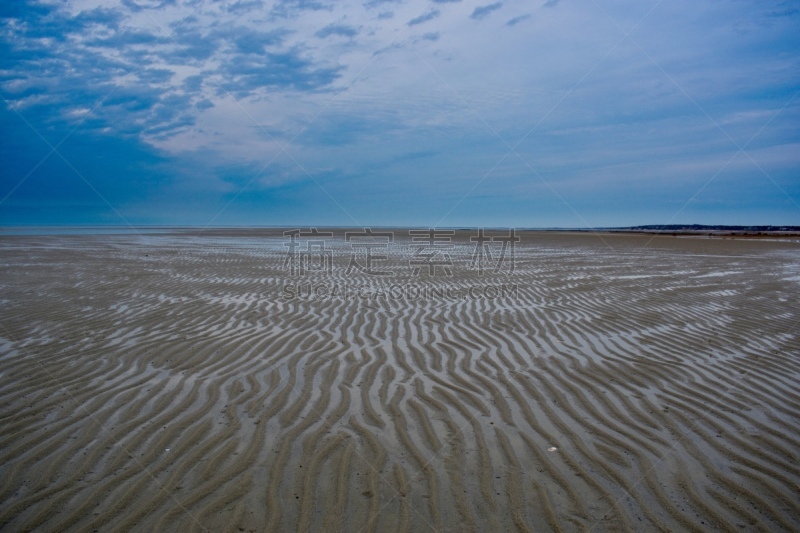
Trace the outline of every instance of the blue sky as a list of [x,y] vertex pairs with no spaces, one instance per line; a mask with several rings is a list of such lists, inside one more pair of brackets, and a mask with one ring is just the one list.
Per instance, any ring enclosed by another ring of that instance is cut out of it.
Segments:
[[0,3],[0,157],[0,224],[358,225],[573,227],[679,223],[736,224],[800,224],[800,11],[796,2],[604,0],[476,1],[174,0],[17,0]]

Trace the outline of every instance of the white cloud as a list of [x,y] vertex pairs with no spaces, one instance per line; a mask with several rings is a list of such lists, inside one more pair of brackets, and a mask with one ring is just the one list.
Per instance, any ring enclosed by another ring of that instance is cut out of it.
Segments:
[[[294,0],[275,3],[243,2],[135,0],[110,8],[101,0],[72,0],[50,3],[62,16],[52,15],[54,35],[40,36],[22,21],[8,21],[2,37],[18,49],[50,50],[51,56],[33,63],[21,61],[0,79],[5,96],[16,108],[61,103],[66,119],[80,121],[102,100],[95,114],[106,122],[97,127],[139,137],[165,153],[223,167],[257,168],[277,156],[288,169],[293,163],[279,148],[292,143],[288,153],[312,169],[347,169],[348,175],[369,172],[352,160],[368,150],[370,166],[425,149],[432,138],[441,140],[438,150],[460,154],[481,145],[494,147],[481,154],[483,169],[459,167],[458,156],[432,160],[439,172],[483,175],[507,149],[529,134],[517,148],[530,162],[548,162],[552,176],[582,160],[591,169],[645,167],[678,150],[703,160],[684,141],[690,139],[696,149],[708,149],[698,130],[723,139],[714,121],[743,142],[781,106],[800,83],[795,38],[787,36],[797,17],[770,19],[761,6],[731,8],[729,1],[699,6],[684,0],[655,5],[627,2],[604,5],[504,3],[446,2],[434,3]],[[298,179],[294,171],[283,170],[257,181],[268,188]],[[717,161],[715,152],[706,159],[712,167]],[[783,112],[796,117],[796,106]],[[773,142],[788,146],[785,136]],[[637,149],[624,149],[629,139]]]

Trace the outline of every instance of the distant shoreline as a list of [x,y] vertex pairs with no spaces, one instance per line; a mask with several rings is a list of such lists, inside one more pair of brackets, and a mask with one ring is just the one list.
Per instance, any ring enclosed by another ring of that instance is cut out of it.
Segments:
[[800,227],[782,227],[781,229],[751,228],[740,229],[736,227],[710,226],[706,228],[694,229],[688,229],[684,227],[671,229],[627,228],[603,228],[573,231],[585,232],[619,234],[636,234],[683,237],[735,238],[740,239],[759,239],[780,237],[785,238],[800,238]]
[[[124,226],[120,225],[52,225],[30,226],[0,226],[0,236],[25,236],[90,235],[159,234],[196,233],[209,236],[232,235],[251,236],[259,232],[283,231],[288,229],[316,227],[321,230],[356,230],[366,228],[396,230],[421,229],[425,226],[381,226],[377,225],[353,226],[310,225],[274,226],[173,226],[151,225]],[[650,225],[622,227],[574,228],[534,228],[516,227],[515,231],[524,232],[571,233],[654,235],[663,236],[752,239],[783,238],[800,238],[800,226],[755,226],[695,225]],[[441,227],[438,230],[473,231],[481,227]],[[488,231],[507,231],[510,227],[486,227],[482,228]]]

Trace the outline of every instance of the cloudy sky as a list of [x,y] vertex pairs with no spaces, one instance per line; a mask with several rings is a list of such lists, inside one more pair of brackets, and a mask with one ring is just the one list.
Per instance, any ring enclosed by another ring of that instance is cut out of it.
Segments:
[[0,224],[356,225],[580,227],[663,223],[754,224],[800,224],[800,9],[795,1],[581,0],[359,0],[121,0],[16,0],[0,2],[0,155]]

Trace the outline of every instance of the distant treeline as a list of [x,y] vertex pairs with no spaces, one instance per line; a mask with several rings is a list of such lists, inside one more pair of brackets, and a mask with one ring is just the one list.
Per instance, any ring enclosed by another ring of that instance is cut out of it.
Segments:
[[709,231],[760,232],[800,232],[800,226],[754,226],[732,225],[706,225],[694,224],[688,225],[676,224],[666,225],[646,225],[626,227],[596,228],[601,229],[623,231],[670,231],[674,232],[685,231],[694,231],[698,232]]

